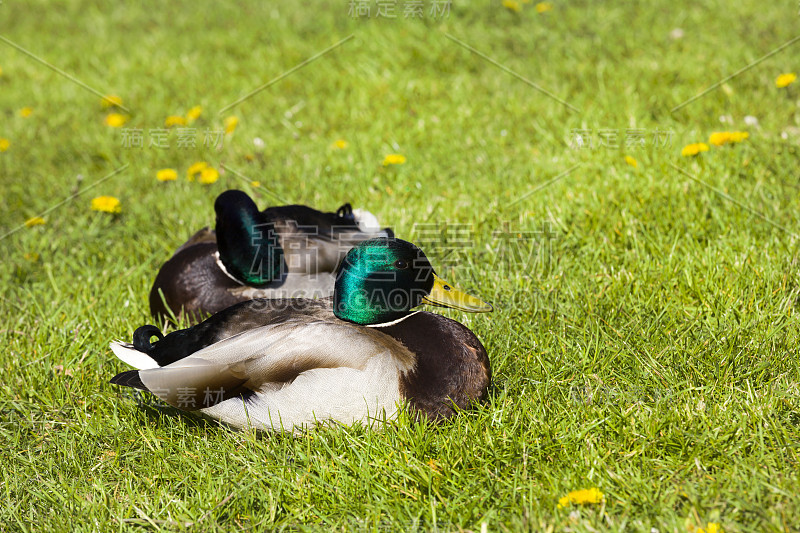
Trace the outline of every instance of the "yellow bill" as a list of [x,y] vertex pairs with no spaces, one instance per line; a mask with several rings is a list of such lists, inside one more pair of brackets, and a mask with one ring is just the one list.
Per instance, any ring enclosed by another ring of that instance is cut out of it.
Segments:
[[434,284],[429,295],[423,298],[423,302],[428,304],[452,308],[467,312],[489,312],[494,309],[491,305],[483,301],[453,287],[434,274]]

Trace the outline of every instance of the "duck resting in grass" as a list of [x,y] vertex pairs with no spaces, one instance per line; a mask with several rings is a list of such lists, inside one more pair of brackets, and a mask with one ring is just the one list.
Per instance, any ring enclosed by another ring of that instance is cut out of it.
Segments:
[[363,241],[348,252],[337,272],[333,298],[318,299],[257,299],[238,303],[192,327],[164,335],[154,326],[142,326],[133,333],[133,344],[113,342],[110,347],[119,359],[138,369],[117,374],[110,383],[146,390],[178,409],[202,413],[236,428],[296,431],[319,422],[351,423],[393,419],[404,402],[418,415],[438,422],[484,398],[490,381],[490,363],[482,343],[467,327],[447,317],[413,308],[425,303],[473,312],[490,312],[493,307],[447,284],[438,277],[423,252],[413,244],[392,237]]
[[151,314],[160,323],[175,317],[187,316],[193,323],[239,302],[255,298],[326,297],[332,294],[335,268],[350,248],[361,241],[380,236],[393,237],[392,229],[379,227],[377,219],[369,212],[351,209],[350,204],[344,204],[334,213],[324,213],[302,205],[272,206],[261,212],[246,192],[230,189],[218,196],[215,203],[216,231],[204,227],[180,247],[158,272],[149,296]]

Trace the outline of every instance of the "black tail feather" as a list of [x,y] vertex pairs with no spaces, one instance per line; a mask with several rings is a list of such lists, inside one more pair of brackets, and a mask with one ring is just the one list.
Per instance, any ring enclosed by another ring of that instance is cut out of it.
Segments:
[[149,389],[142,383],[138,370],[130,370],[118,374],[111,379],[109,383],[130,387],[150,392]]
[[352,220],[354,219],[353,215],[353,211],[352,207],[350,203],[345,203],[337,209],[336,214],[337,218],[343,218],[347,220]]
[[165,338],[158,327],[151,325],[146,325],[138,328],[134,331],[133,338],[133,345],[136,350],[145,353],[149,353],[153,349],[153,345],[149,340],[154,336],[158,337],[159,341]]

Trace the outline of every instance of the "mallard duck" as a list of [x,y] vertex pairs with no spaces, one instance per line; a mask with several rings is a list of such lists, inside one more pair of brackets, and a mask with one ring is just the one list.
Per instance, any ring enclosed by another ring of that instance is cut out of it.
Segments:
[[492,306],[452,287],[437,276],[423,252],[414,244],[397,239],[380,238],[364,241],[349,251],[337,272],[333,297],[324,299],[256,299],[236,304],[192,327],[164,335],[153,325],[142,326],[133,333],[133,344],[114,342],[110,347],[119,359],[138,369],[117,374],[110,383],[149,391],[178,410],[199,411],[232,427],[294,431],[321,422],[353,423],[394,418],[405,401],[415,413],[432,420],[441,420],[483,398],[490,382],[490,365],[485,348],[469,328],[447,317],[413,308],[425,303],[473,312],[491,312]]
[[149,296],[151,313],[158,322],[185,315],[192,323],[239,302],[260,297],[323,297],[332,295],[334,282],[333,271],[349,249],[360,241],[379,236],[394,236],[390,228],[379,228],[377,220],[370,212],[351,209],[350,204],[344,204],[334,213],[324,213],[302,205],[271,207],[261,212],[246,192],[229,190],[219,195],[215,202],[216,231],[205,228],[193,235],[161,268],[156,277]]

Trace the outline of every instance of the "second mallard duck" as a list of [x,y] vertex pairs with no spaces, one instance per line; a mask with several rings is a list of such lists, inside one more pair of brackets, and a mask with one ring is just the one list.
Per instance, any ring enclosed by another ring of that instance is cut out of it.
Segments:
[[301,205],[271,207],[261,212],[247,193],[231,189],[219,195],[215,202],[216,222],[215,232],[206,227],[199,231],[180,247],[158,272],[149,296],[151,314],[160,324],[174,315],[196,321],[242,301],[263,297],[269,298],[326,297],[333,293],[334,271],[349,249],[360,241],[380,236],[393,237],[392,229],[379,227],[377,220],[371,213],[352,209],[347,203],[333,213],[326,213]]
[[[277,430],[295,430],[321,422],[353,423],[394,417],[403,402],[428,419],[440,420],[484,397],[490,381],[490,365],[485,349],[477,337],[462,324],[437,314],[411,310],[424,302],[474,312],[491,311],[491,306],[448,285],[438,277],[422,251],[411,243],[395,239],[374,239],[360,243],[348,253],[338,271],[333,299],[257,299],[234,305],[195,326],[163,336],[155,326],[143,326],[135,331],[132,344],[112,343],[111,348],[119,358],[138,369],[117,374],[111,383],[147,390],[176,408],[200,412],[233,426]],[[151,345],[153,335],[160,339]]]

